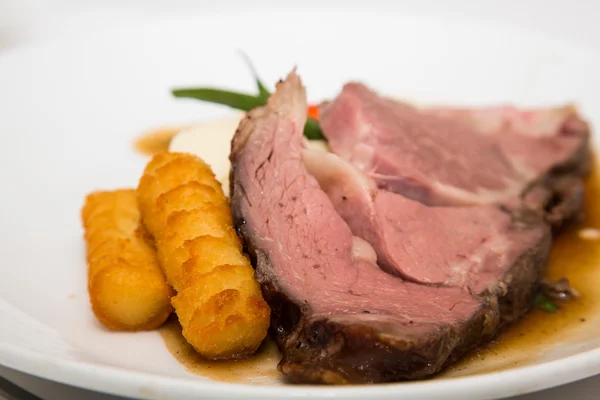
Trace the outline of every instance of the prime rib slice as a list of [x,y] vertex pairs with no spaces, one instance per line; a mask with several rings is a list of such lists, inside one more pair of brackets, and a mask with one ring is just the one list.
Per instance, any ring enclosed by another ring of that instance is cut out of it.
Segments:
[[458,120],[468,126],[481,135],[493,138],[508,157],[517,165],[521,165],[523,169],[529,170],[533,176],[542,176],[553,170],[571,173],[577,175],[585,175],[589,168],[589,126],[578,115],[575,107],[568,106],[540,109],[520,110],[514,107],[505,106],[474,109],[446,108],[431,108],[423,110],[423,114]]
[[516,165],[521,165],[533,172],[535,179],[529,182],[522,194],[521,208],[544,211],[546,219],[557,231],[581,220],[583,210],[584,188],[583,178],[590,172],[592,156],[589,144],[590,138],[590,129],[588,124],[579,116],[575,107],[568,106],[530,110],[520,110],[510,106],[473,109],[441,108],[424,110],[426,113],[453,119],[457,119],[471,127],[477,133],[492,137]]
[[427,377],[463,355],[471,348],[494,334],[499,324],[498,309],[495,296],[478,298],[459,288],[433,287],[407,282],[380,270],[374,260],[373,251],[366,242],[356,239],[314,177],[307,172],[302,159],[303,145],[302,130],[306,117],[306,96],[299,77],[293,71],[269,99],[266,106],[252,110],[241,123],[232,142],[231,204],[238,231],[245,240],[256,267],[256,275],[272,311],[272,328],[282,354],[279,368],[291,382],[334,383],[384,382]]
[[572,107],[520,111],[509,107],[474,109],[421,109],[381,96],[360,83],[347,83],[334,101],[322,104],[320,123],[331,150],[366,173],[377,182],[378,186],[429,205],[455,205],[501,204],[508,207],[522,209],[523,205],[548,215],[548,221],[558,228],[579,217],[583,196],[581,177],[589,170],[589,128]]
[[486,205],[467,207],[430,207],[401,195],[377,188],[373,180],[337,155],[323,151],[307,149],[303,151],[303,158],[306,168],[317,180],[330,199],[337,212],[348,224],[352,232],[372,245],[378,257],[378,265],[390,273],[417,283],[461,287],[477,295],[490,294],[499,296],[502,322],[508,322],[523,315],[529,308],[535,288],[544,271],[551,243],[551,236],[547,225],[541,218],[523,213],[512,215],[493,205]]

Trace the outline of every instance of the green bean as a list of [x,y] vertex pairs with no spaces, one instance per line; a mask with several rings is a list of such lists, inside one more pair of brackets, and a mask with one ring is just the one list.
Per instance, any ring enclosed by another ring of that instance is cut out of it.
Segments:
[[178,98],[190,98],[228,106],[239,110],[248,111],[255,107],[260,106],[265,104],[265,99],[255,96],[231,91],[212,88],[184,88],[171,90],[173,95]]

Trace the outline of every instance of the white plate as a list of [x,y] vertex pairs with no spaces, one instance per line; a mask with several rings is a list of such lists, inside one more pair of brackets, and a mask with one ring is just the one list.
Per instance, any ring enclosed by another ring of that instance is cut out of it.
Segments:
[[531,34],[482,24],[363,12],[293,12],[203,17],[164,21],[139,21],[85,37],[20,49],[0,55],[0,130],[3,140],[0,174],[2,189],[0,220],[2,266],[0,270],[0,364],[43,377],[103,392],[152,399],[185,399],[232,396],[256,399],[295,397],[328,398],[482,399],[526,393],[600,373],[600,352],[597,334],[600,324],[589,320],[587,336],[558,345],[544,357],[522,368],[458,378],[399,384],[352,387],[258,386],[214,382],[189,373],[169,354],[157,333],[117,334],[102,330],[89,310],[85,282],[86,270],[79,211],[85,193],[93,189],[135,185],[147,158],[133,152],[132,141],[139,132],[154,126],[185,123],[225,115],[226,109],[190,101],[175,101],[168,92],[172,86],[208,84],[252,91],[253,83],[236,51],[242,48],[251,55],[263,77],[271,83],[297,65],[313,101],[334,95],[344,81],[356,77],[384,92],[413,100],[475,104],[515,101],[526,106],[575,100],[592,123],[600,121],[600,57],[582,49]]

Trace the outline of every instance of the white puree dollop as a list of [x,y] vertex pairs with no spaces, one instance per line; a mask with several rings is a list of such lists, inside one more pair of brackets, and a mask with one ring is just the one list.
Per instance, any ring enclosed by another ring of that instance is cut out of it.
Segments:
[[[231,140],[241,120],[246,113],[234,111],[230,116],[218,119],[211,120],[196,124],[188,128],[184,129],[174,136],[169,145],[169,151],[174,152],[182,152],[194,154],[201,158],[210,165],[217,178],[220,182],[226,195],[229,196],[229,173],[230,167],[229,156]],[[307,147],[324,150],[328,150],[326,142],[322,141],[307,141]]]

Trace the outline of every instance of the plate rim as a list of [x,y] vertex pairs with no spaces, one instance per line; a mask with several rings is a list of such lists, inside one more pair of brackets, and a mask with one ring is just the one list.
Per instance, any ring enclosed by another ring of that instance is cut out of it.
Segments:
[[[174,377],[167,377],[154,373],[131,370],[123,368],[42,355],[30,350],[0,343],[0,360],[4,366],[39,377],[78,387],[115,395],[133,396],[146,399],[161,398],[166,395],[181,399],[192,398],[199,395],[212,396],[216,398],[228,398],[233,395],[265,399],[277,399],[284,395],[290,397],[330,398],[334,397],[351,398],[363,398],[368,395],[383,399],[394,399],[401,395],[408,398],[435,399],[442,393],[446,399],[462,398],[448,395],[451,391],[459,392],[461,387],[468,387],[472,399],[488,399],[525,394],[558,386],[600,374],[600,347],[577,354],[540,364],[462,377],[431,379],[424,386],[421,381],[400,382],[371,385],[325,386],[313,385],[260,385]],[[22,363],[10,362],[14,359],[21,359]],[[499,387],[498,382],[508,383]],[[513,390],[503,390],[508,386]]]

